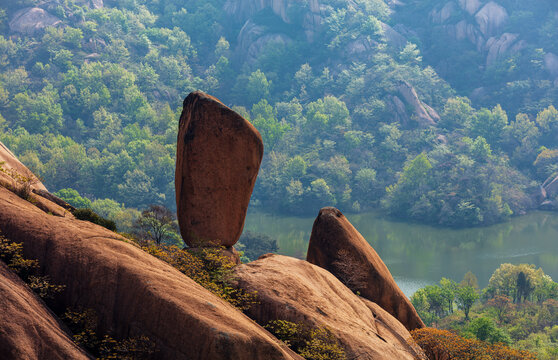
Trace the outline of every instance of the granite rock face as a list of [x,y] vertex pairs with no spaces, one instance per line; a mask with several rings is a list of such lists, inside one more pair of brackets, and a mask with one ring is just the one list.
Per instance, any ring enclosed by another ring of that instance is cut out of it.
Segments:
[[319,266],[329,271],[342,281],[345,285],[355,292],[359,292],[361,296],[377,304],[397,319],[410,331],[425,326],[411,303],[395,282],[387,267],[376,252],[339,210],[331,207],[320,209],[319,214],[314,223],[310,239],[307,255],[307,260],[311,263]]
[[22,9],[16,12],[9,23],[10,30],[13,32],[31,35],[49,26],[55,26],[61,23],[60,19],[41,8],[37,7],[31,7]]
[[84,360],[91,359],[72,340],[52,313],[29,287],[0,260],[0,356],[5,359],[50,360],[62,360],[69,359]]
[[177,212],[181,233],[185,243],[192,247],[203,246],[233,246],[238,240],[242,232],[249,202],[263,156],[263,142],[260,134],[250,123],[215,98],[201,92],[193,92],[185,100],[178,131],[176,170],[175,177]]
[[26,166],[20,162],[12,152],[0,141],[0,166],[2,170],[0,170],[0,182],[10,183],[14,181],[14,176],[10,176],[10,173],[18,174],[21,177],[29,179],[31,189],[36,190],[40,190],[47,191],[46,187],[42,183]]
[[117,234],[90,222],[50,215],[0,185],[0,231],[10,240],[23,243],[25,257],[38,260],[42,272],[50,277],[53,283],[67,286],[57,298],[56,306],[62,311],[68,307],[91,309],[98,315],[98,333],[111,333],[118,339],[144,335],[154,342],[158,350],[155,359],[216,359],[262,360],[273,359],[302,359],[270,334],[232,306],[169,265],[153,257]]
[[420,359],[423,353],[414,342],[409,332],[399,321],[375,304],[356,295],[328,271],[305,261],[285,256],[268,254],[253,262],[238,266],[235,270],[239,287],[249,291],[257,291],[258,303],[252,306],[247,312],[250,317],[263,326],[272,320],[285,320],[306,325],[311,328],[322,328],[327,327],[345,350],[348,359],[376,360],[385,359]]

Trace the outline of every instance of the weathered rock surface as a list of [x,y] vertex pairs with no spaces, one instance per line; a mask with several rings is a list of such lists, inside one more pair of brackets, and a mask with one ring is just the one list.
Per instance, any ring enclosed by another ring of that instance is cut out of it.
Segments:
[[459,4],[461,8],[469,13],[469,15],[474,15],[481,6],[483,4],[478,0],[458,0]]
[[389,45],[390,45],[396,48],[403,48],[407,43],[407,38],[401,34],[396,30],[387,24],[382,22],[380,23],[383,33],[383,35],[386,39]]
[[31,35],[49,26],[54,26],[62,22],[60,19],[41,8],[37,7],[29,7],[20,10],[15,13],[9,23],[10,31]]
[[509,18],[509,16],[505,8],[498,4],[493,1],[490,1],[479,10],[475,16],[475,20],[479,27],[481,32],[487,37],[495,36],[501,32],[504,26]]
[[287,35],[280,33],[270,33],[268,28],[265,26],[256,24],[249,19],[244,25],[239,33],[238,38],[237,52],[242,59],[249,63],[255,62],[263,50],[267,48],[271,44],[275,45],[292,43],[292,39]]
[[6,359],[46,360],[91,359],[79,347],[75,345],[58,320],[39,298],[27,287],[25,283],[0,260],[0,358]]
[[558,195],[558,176],[553,177],[551,176],[544,182],[542,186],[545,192],[547,198],[553,198]]
[[330,273],[319,267],[302,260],[279,255],[268,254],[263,256],[258,260],[235,268],[235,273],[238,277],[238,286],[249,291],[258,291],[258,303],[248,310],[248,315],[261,324],[265,324],[272,320],[286,320],[298,323],[303,323],[311,327],[327,327],[345,349],[349,359],[415,359],[420,357],[422,353],[414,343],[407,329],[379,306],[357,296]]
[[550,53],[545,54],[544,59],[545,68],[549,71],[552,76],[558,77],[558,57],[556,54],[552,53],[548,52]]
[[[301,2],[297,0],[244,0],[240,1],[234,0],[228,0],[224,6],[224,10],[229,16],[233,17],[235,21],[243,23],[264,9],[269,8],[287,24],[290,24],[294,21],[289,17],[290,9],[294,7],[301,7]],[[305,29],[316,31],[321,22],[321,8],[318,0],[311,0],[307,2],[307,12],[303,19],[303,25]]]
[[29,197],[37,207],[56,216],[73,218],[73,215],[68,211],[69,209],[62,206],[62,204],[56,201],[55,198],[62,201],[47,191],[45,186],[40,181],[26,166],[22,164],[8,148],[0,142],[0,186],[7,186],[12,189],[21,189],[28,186],[27,192]]
[[190,246],[201,246],[222,245],[228,247],[233,246],[238,240],[242,232],[251,194],[256,180],[263,154],[263,143],[259,132],[247,121],[215,98],[201,92],[193,92],[184,101],[184,107],[180,120],[177,144],[177,156],[175,180],[178,219],[183,240]]
[[409,83],[402,81],[398,86],[399,93],[404,100],[408,104],[412,107],[414,115],[416,116],[419,125],[423,127],[433,126],[437,123],[435,122],[440,120],[439,116],[434,109],[425,104],[420,100],[416,91]]
[[329,207],[321,209],[319,214],[314,223],[307,253],[307,260],[312,263],[324,268],[332,273],[351,289],[360,293],[362,297],[376,303],[402,323],[409,330],[425,327],[424,324],[408,299],[397,285],[387,267],[376,252],[338,209]]
[[438,24],[442,24],[444,23],[456,12],[457,8],[456,4],[452,1],[451,1],[447,3],[439,10],[435,10],[437,9],[432,10],[430,14],[431,20],[434,23]]
[[[30,180],[31,189],[40,190],[46,191],[47,189],[31,171],[17,159],[15,155],[0,141],[0,165],[4,170],[11,171],[16,171],[20,175]],[[9,183],[13,182],[13,178],[4,173],[0,170],[0,181],[4,181]]]
[[156,359],[301,359],[271,335],[243,314],[169,265],[151,256],[116,234],[92,223],[49,215],[0,186],[0,229],[5,236],[14,241],[23,242],[25,257],[39,260],[42,271],[52,279],[53,283],[67,285],[57,302],[62,310],[68,306],[94,309],[98,316],[100,332],[112,331],[117,338],[144,335],[156,343],[159,350]]
[[[236,56],[243,61],[250,63],[255,61],[263,48],[270,44],[285,43],[291,42],[292,38],[283,29],[288,28],[299,28],[303,31],[308,42],[312,42],[321,28],[323,10],[318,0],[311,0],[307,2],[302,2],[298,0],[228,0],[224,5],[223,10],[233,22],[242,25],[242,29],[239,34],[237,40],[238,45],[235,50]],[[256,17],[265,11],[269,11],[277,16],[279,21],[283,23],[283,27],[271,27]]]
[[487,66],[494,64],[497,59],[501,58],[505,55],[510,54],[514,54],[518,52],[527,45],[524,40],[519,40],[519,34],[503,33],[499,38],[493,37],[487,40],[486,45],[485,45],[488,52],[486,63],[487,63]]

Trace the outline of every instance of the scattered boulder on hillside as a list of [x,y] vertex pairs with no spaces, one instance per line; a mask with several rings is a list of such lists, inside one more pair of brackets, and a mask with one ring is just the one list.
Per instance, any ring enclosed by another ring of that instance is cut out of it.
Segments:
[[273,320],[285,320],[296,323],[301,323],[312,328],[322,328],[327,327],[345,350],[348,359],[416,359],[421,357],[422,352],[414,343],[407,329],[394,318],[375,304],[356,295],[329,272],[305,261],[285,256],[268,254],[253,262],[235,267],[235,273],[238,278],[238,286],[248,291],[257,291],[258,303],[252,306],[246,313],[259,324],[264,325]]
[[478,0],[458,0],[459,4],[461,8],[469,13],[469,15],[474,15],[481,6],[483,4]]
[[[265,48],[272,44],[286,44],[293,41],[291,30],[297,31],[302,30],[308,42],[313,42],[317,34],[321,29],[323,9],[318,0],[312,0],[305,2],[294,0],[227,0],[223,6],[223,10],[233,22],[242,27],[237,39],[236,56],[243,61],[250,63],[254,62]],[[261,20],[262,15],[277,17],[274,21]]]
[[[322,8],[318,0],[310,0],[305,3],[298,0],[227,0],[224,6],[224,11],[234,21],[241,24],[245,23],[264,10],[269,8],[283,22],[288,25],[294,25],[301,26],[306,35],[308,41],[312,41],[315,35],[319,31],[322,21]],[[296,14],[296,19],[292,18],[292,14]],[[299,16],[302,9],[303,15]],[[300,22],[295,25],[295,21]]]
[[485,5],[477,12],[475,16],[475,20],[479,26],[480,30],[487,38],[501,33],[505,25],[509,18],[509,16],[505,8],[498,4],[493,1],[490,1]]
[[542,210],[558,210],[558,199],[557,201],[558,193],[558,176],[551,176],[545,180],[545,182],[540,186],[540,191],[535,194],[535,199],[539,204],[539,208]]
[[63,327],[53,314],[29,287],[0,260],[0,354],[3,359],[53,360],[76,359],[74,360],[91,359],[88,355],[74,343]]
[[[0,141],[0,166],[3,170],[8,172],[15,171],[21,177],[25,178],[29,180],[31,189],[36,190],[47,190],[43,184],[26,166],[22,164],[10,150]],[[0,183],[2,180],[10,182],[14,180],[7,173],[0,170]]]
[[453,14],[457,11],[457,7],[455,3],[451,1],[447,3],[439,10],[433,9],[430,14],[431,21],[436,24],[442,24],[452,17]]
[[416,91],[410,84],[404,81],[401,81],[398,86],[397,89],[400,95],[407,104],[413,109],[413,113],[414,117],[410,118],[416,118],[418,125],[424,127],[433,126],[441,119],[435,110],[420,100]]
[[13,32],[31,35],[49,26],[55,26],[61,23],[60,19],[41,8],[37,7],[29,7],[20,10],[15,13],[9,23],[10,30]]
[[552,76],[557,77],[558,77],[558,56],[555,54],[550,52],[544,55],[544,62],[545,68],[549,71]]
[[486,62],[487,66],[494,64],[497,60],[503,57],[508,54],[515,54],[517,53],[526,46],[526,42],[523,40],[519,40],[519,34],[503,33],[499,38],[493,37],[488,39],[485,46],[488,53]]
[[18,192],[20,196],[27,197],[39,208],[56,216],[67,217],[73,218],[73,215],[69,212],[71,209],[65,206],[63,201],[48,192],[46,188],[42,183],[26,166],[22,164],[8,148],[4,144],[0,142],[0,186],[4,186]]
[[[23,243],[25,258],[37,259],[44,274],[49,276],[53,283],[67,286],[57,297],[56,304],[57,310],[63,311],[68,307],[94,310],[98,319],[98,333],[111,333],[118,339],[146,335],[158,348],[155,359],[236,359],[241,360],[302,359],[283,344],[231,305],[207,290],[174,268],[150,255],[117,234],[90,222],[52,216],[0,186],[0,231],[10,240]],[[80,357],[66,356],[72,359]]]
[[400,321],[409,330],[425,327],[413,306],[397,285],[387,267],[376,252],[338,209],[327,207],[320,210],[319,214],[314,223],[310,239],[307,255],[307,260],[312,263],[324,268],[333,274],[352,290],[359,293],[363,297],[376,303]]
[[262,51],[271,45],[275,46],[279,45],[292,43],[293,40],[287,35],[280,33],[273,33],[265,26],[256,24],[250,20],[248,20],[239,32],[238,39],[238,44],[236,50],[238,55],[248,63],[254,63],[258,58]]
[[175,181],[178,219],[181,233],[186,244],[191,247],[202,246],[233,246],[238,240],[242,232],[249,202],[263,156],[263,143],[259,132],[247,121],[213,97],[201,92],[193,92],[184,101],[184,106],[179,125]]

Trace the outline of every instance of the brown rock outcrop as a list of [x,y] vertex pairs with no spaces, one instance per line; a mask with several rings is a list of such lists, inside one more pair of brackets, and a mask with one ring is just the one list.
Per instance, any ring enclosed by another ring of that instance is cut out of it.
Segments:
[[349,359],[418,359],[422,353],[414,343],[409,333],[402,324],[378,306],[356,295],[329,272],[305,261],[285,256],[268,254],[253,262],[235,267],[235,273],[238,278],[238,286],[249,291],[258,291],[258,304],[252,306],[247,312],[254,320],[263,325],[272,320],[286,320],[307,325],[313,328],[327,327],[338,340],[346,352]]
[[70,208],[62,207],[64,202],[48,192],[42,183],[26,166],[22,164],[8,148],[4,144],[0,142],[0,186],[6,186],[12,189],[17,189],[21,194],[25,194],[36,206],[44,211],[57,216],[73,218],[73,215],[69,212]]
[[56,26],[62,23],[60,19],[41,8],[37,7],[29,7],[20,10],[15,13],[9,23],[10,31],[31,35],[49,26]]
[[397,285],[387,267],[376,252],[338,209],[327,207],[320,210],[319,214],[314,222],[307,254],[307,260],[312,263],[324,268],[332,273],[351,289],[359,292],[362,297],[376,303],[400,321],[409,330],[424,327],[424,324],[408,299]]
[[263,156],[263,143],[259,132],[247,121],[215,98],[201,92],[193,92],[185,99],[179,126],[177,146],[176,177],[175,181],[178,219],[182,236],[188,246],[233,246],[238,240],[242,232],[249,202]]
[[0,358],[6,359],[46,360],[90,359],[70,338],[56,318],[38,297],[28,288],[24,282],[7,267],[4,263],[0,260]]
[[7,172],[0,171],[0,182],[11,183],[15,180],[7,174],[11,171],[14,171],[22,177],[29,179],[31,189],[37,190],[41,190],[46,191],[47,189],[33,173],[15,157],[15,155],[0,141],[0,168]]
[[416,91],[413,86],[406,82],[402,80],[399,84],[397,88],[399,93],[403,98],[408,105],[412,107],[413,113],[416,117],[417,122],[420,126],[425,127],[433,126],[441,119],[434,109],[425,104],[420,100]]
[[111,332],[117,339],[141,335],[149,337],[158,347],[157,359],[237,359],[241,360],[266,359],[301,359],[270,334],[232,306],[211,293],[169,265],[151,256],[113,232],[89,222],[49,215],[6,189],[0,186],[0,231],[11,240],[24,243],[24,257],[38,260],[43,273],[51,277],[53,283],[66,285],[66,289],[56,301],[61,311],[67,307],[92,308],[98,316],[100,333]]

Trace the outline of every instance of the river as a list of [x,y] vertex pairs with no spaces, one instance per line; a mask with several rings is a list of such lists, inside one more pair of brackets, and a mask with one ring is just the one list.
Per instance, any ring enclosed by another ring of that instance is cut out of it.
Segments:
[[[401,289],[409,296],[420,287],[436,283],[443,277],[450,278],[459,282],[467,271],[471,271],[477,276],[480,287],[485,287],[492,273],[502,263],[529,263],[541,268],[556,281],[558,277],[558,213],[546,212],[533,212],[494,226],[459,229],[440,228],[414,223],[394,221],[383,216],[378,211],[354,215],[346,215],[350,221],[379,254],[388,267]],[[278,253],[304,259],[306,253],[314,217],[293,217],[250,211],[246,219],[245,230],[268,234],[278,241],[279,249]]]

